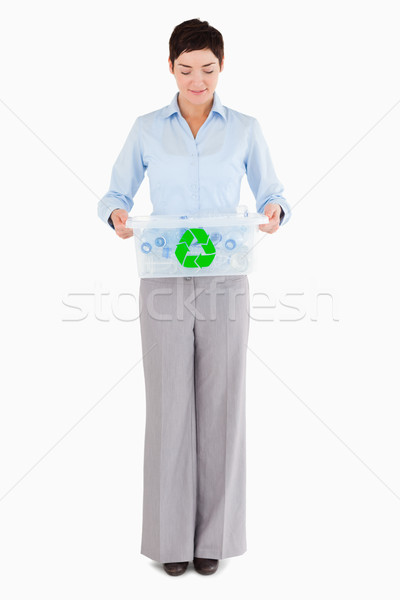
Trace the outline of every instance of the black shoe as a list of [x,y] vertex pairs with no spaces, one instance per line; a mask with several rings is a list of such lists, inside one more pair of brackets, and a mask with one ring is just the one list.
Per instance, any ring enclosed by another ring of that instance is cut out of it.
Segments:
[[188,565],[188,561],[184,562],[177,562],[163,563],[164,570],[170,575],[175,576],[177,576],[183,574],[186,570]]
[[193,562],[194,567],[197,572],[203,575],[207,575],[215,573],[218,568],[219,563],[218,559],[202,558],[194,557]]

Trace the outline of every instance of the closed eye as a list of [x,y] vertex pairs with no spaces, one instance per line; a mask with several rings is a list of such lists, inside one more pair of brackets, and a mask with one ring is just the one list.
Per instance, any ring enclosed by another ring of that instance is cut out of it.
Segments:
[[[205,71],[206,74],[210,74],[214,72],[213,70],[211,71]],[[181,72],[181,74],[186,75],[190,74],[190,72]]]

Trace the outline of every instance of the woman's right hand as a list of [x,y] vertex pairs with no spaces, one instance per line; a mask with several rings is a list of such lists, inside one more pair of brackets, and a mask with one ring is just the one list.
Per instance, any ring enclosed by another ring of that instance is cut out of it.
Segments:
[[127,211],[123,209],[114,209],[111,214],[110,217],[113,223],[114,227],[116,233],[120,238],[125,239],[129,238],[133,236],[133,229],[125,227],[125,223],[129,216]]

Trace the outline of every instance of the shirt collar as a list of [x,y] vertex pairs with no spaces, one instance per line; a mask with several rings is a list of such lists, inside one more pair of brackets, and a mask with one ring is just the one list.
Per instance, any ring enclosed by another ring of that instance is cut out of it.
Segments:
[[[176,113],[181,114],[178,103],[178,97],[179,91],[174,96],[170,104],[163,109],[162,118],[167,118],[171,116]],[[220,100],[216,92],[214,90],[213,99],[213,103],[211,111],[219,113],[226,120],[226,113],[225,109]]]

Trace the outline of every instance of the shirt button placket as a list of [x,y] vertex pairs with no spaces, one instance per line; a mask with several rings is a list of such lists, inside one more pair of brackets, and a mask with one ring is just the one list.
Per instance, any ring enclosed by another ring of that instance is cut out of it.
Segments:
[[199,187],[199,157],[197,145],[196,141],[194,141],[193,151],[192,155],[194,163],[194,181],[192,185],[192,193],[193,205],[197,199],[196,207],[199,211],[198,193]]

